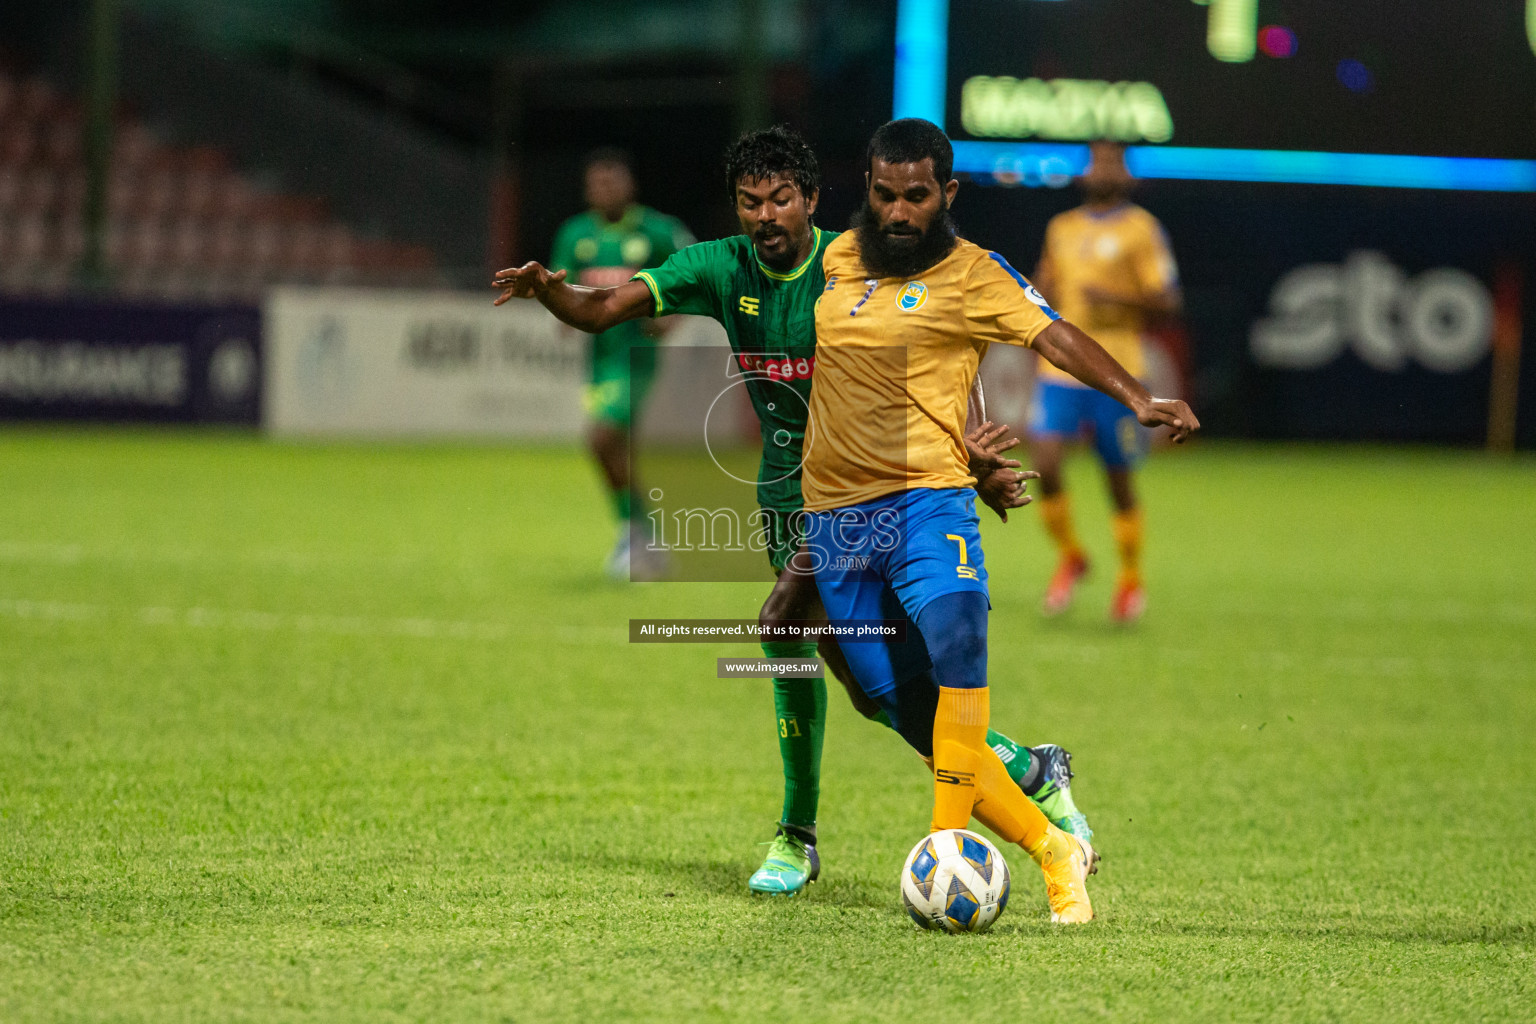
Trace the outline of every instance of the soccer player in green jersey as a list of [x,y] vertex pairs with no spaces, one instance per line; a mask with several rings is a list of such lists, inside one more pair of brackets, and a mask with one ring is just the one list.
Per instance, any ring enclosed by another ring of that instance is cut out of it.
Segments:
[[[502,290],[497,305],[514,297],[535,298],[565,323],[593,333],[640,317],[687,313],[713,317],[724,326],[759,420],[764,444],[756,495],[764,516],[770,561],[779,577],[759,615],[766,628],[788,621],[825,621],[813,575],[803,568],[800,475],[809,396],[815,369],[815,305],[826,285],[820,258],[835,235],[812,223],[819,195],[819,170],[814,154],[799,135],[780,126],[744,135],[726,155],[727,180],[742,230],[739,236],[690,246],[624,284],[600,288],[571,286],[565,273],[532,263],[499,272],[493,283]],[[822,679],[775,678],[776,723],[785,780],[785,797],[776,835],[762,867],[748,881],[754,891],[795,893],[820,872],[815,829],[827,692]],[[994,730],[987,738],[1015,781],[1058,826],[1088,838],[1092,832],[1070,796],[1070,755],[1056,744],[1026,748]],[[981,422],[967,438],[983,496],[1006,521],[1006,509],[1027,503],[1017,462],[1000,457],[1015,442],[998,442],[1005,430]],[[808,658],[819,652],[863,716],[891,724],[859,687],[835,641],[825,639],[819,644],[767,640],[762,647],[768,658]],[[978,403],[972,420],[983,420]]]
[[[563,272],[585,287],[603,288],[626,282],[641,268],[654,267],[695,240],[681,221],[635,202],[635,183],[628,156],[616,149],[599,149],[587,157],[584,170],[585,195],[590,210],[566,220],[557,233],[549,269]],[[621,321],[591,332],[590,382],[583,400],[591,422],[587,440],[610,492],[620,523],[619,538],[606,566],[610,575],[620,579],[629,577],[631,522],[643,516],[639,485],[630,472],[631,423],[638,414],[655,375],[657,356],[654,339],[639,322]]]

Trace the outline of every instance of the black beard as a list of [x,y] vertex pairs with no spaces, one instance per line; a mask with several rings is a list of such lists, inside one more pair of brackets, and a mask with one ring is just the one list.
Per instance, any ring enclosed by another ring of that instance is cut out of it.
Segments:
[[867,198],[853,220],[853,227],[857,234],[862,265],[872,278],[912,278],[935,266],[953,249],[957,241],[956,228],[945,202],[915,246],[909,247],[893,244],[891,237],[882,230]]
[[[757,239],[755,235],[752,237],[754,252],[757,259],[770,268],[779,272],[787,272],[793,270],[796,264],[796,253],[792,246],[787,248],[784,256],[776,258],[767,257],[755,247]],[[787,238],[787,231],[783,233]]]

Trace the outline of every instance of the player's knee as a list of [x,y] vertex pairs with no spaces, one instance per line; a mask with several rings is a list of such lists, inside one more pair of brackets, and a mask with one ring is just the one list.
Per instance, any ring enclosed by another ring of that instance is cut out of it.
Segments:
[[942,684],[951,687],[976,687],[985,685],[985,673],[976,671],[976,666],[984,666],[986,657],[986,638],[985,631],[961,630],[936,643],[932,656]]
[[1118,512],[1131,512],[1138,506],[1131,475],[1129,469],[1118,468],[1108,471],[1109,488],[1113,502]]
[[588,447],[597,455],[607,457],[623,454],[626,438],[625,432],[614,424],[600,421],[591,426],[587,434]]
[[919,615],[919,626],[927,641],[935,675],[940,685],[951,688],[977,688],[986,686],[987,624],[987,597],[978,591],[964,591],[935,598]]
[[770,635],[783,626],[789,619],[789,611],[787,599],[777,591],[771,593],[759,611],[758,622],[765,635]]
[[873,720],[879,715],[882,709],[879,703],[865,694],[854,680],[845,677],[840,673],[834,672],[835,676],[843,686],[855,710],[864,718]]

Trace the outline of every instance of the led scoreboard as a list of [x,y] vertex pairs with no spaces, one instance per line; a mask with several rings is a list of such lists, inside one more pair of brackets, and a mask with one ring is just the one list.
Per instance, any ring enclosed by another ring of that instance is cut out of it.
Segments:
[[1060,185],[1082,168],[1088,139],[1108,137],[1127,141],[1132,170],[1144,177],[1293,182],[1536,192],[1536,0],[1028,0],[901,0],[898,13],[895,115],[922,116],[943,124],[956,143],[957,171],[1005,183]]

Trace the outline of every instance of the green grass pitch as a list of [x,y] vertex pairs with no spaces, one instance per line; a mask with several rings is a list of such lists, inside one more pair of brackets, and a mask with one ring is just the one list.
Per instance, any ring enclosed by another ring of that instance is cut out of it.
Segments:
[[1100,919],[1069,931],[1049,925],[1038,875],[1013,847],[1014,902],[987,936],[918,933],[901,912],[895,876],[930,812],[930,782],[895,735],[861,720],[833,690],[820,832],[825,876],[803,899],[750,898],[744,887],[778,812],[779,784],[769,682],[715,680],[714,659],[750,648],[626,644],[629,616],[752,616],[766,589],[758,584],[611,586],[599,574],[613,528],[590,466],[575,450],[460,446],[301,446],[224,435],[12,429],[0,433],[0,1021],[74,1021],[1109,1020],[1532,1020],[1536,1006],[1536,466],[1465,452],[1213,445],[1158,455],[1147,468],[1149,617],[1133,632],[1105,625],[1112,562],[1102,489],[1086,460],[1072,464],[1079,524],[1100,568],[1068,618],[1047,624],[1035,612],[1051,559],[1031,510],[984,526],[992,584],[993,723],[1023,741],[1059,740],[1075,752],[1080,802],[1097,827],[1107,863],[1091,887]]

